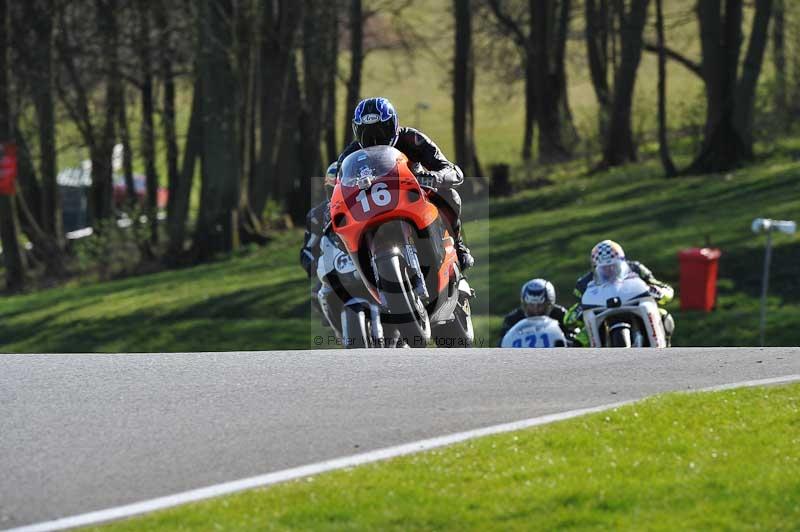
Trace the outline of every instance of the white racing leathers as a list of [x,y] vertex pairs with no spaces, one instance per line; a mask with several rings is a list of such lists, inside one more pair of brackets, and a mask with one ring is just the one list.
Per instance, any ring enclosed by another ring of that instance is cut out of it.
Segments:
[[567,342],[564,333],[556,320],[546,316],[532,316],[524,319],[515,324],[504,336],[501,343],[501,347],[506,348],[538,348],[567,347]]

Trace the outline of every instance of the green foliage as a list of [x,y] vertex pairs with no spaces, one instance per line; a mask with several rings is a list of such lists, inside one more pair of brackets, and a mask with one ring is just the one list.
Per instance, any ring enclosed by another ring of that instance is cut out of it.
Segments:
[[606,412],[532,429],[475,440],[440,449],[352,469],[333,472],[264,489],[193,504],[110,525],[95,530],[181,530],[218,528],[228,530],[729,530],[740,529],[795,530],[800,526],[800,507],[796,496],[800,487],[800,457],[796,451],[800,441],[800,384],[786,387],[742,389],[715,393],[665,395]]
[[133,273],[146,257],[146,252],[150,231],[149,227],[142,217],[142,213],[139,209],[128,212],[127,220],[131,225],[124,227],[120,227],[116,219],[111,219],[100,221],[90,237],[77,240],[73,246],[74,261],[78,271],[90,278],[94,273],[100,280],[107,280],[111,278]]

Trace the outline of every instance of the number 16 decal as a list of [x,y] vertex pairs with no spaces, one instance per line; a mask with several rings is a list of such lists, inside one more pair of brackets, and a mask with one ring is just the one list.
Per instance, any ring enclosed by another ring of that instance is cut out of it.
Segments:
[[[370,196],[373,203],[378,207],[386,207],[391,201],[391,194],[386,183],[377,183],[370,188]],[[366,189],[361,191],[356,197],[356,198],[361,204],[363,211],[366,213],[370,212],[371,208]]]

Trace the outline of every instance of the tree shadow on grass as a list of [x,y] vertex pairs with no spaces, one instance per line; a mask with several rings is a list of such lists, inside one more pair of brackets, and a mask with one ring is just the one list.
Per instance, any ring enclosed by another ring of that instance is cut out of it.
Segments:
[[[732,279],[736,290],[743,292],[752,297],[760,297],[765,249],[761,246],[751,248],[740,248],[726,254],[720,259],[719,278]],[[778,297],[786,303],[800,303],[800,273],[797,268],[800,263],[800,242],[795,241],[790,243],[778,243],[773,248],[769,280],[769,295]],[[778,236],[776,240],[782,239]]]

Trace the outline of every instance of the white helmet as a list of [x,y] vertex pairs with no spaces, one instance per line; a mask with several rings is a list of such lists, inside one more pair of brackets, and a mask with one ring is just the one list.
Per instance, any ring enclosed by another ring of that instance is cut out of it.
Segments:
[[527,317],[536,316],[548,316],[556,302],[556,293],[553,284],[544,279],[537,278],[528,281],[522,287],[520,295],[521,307]]

